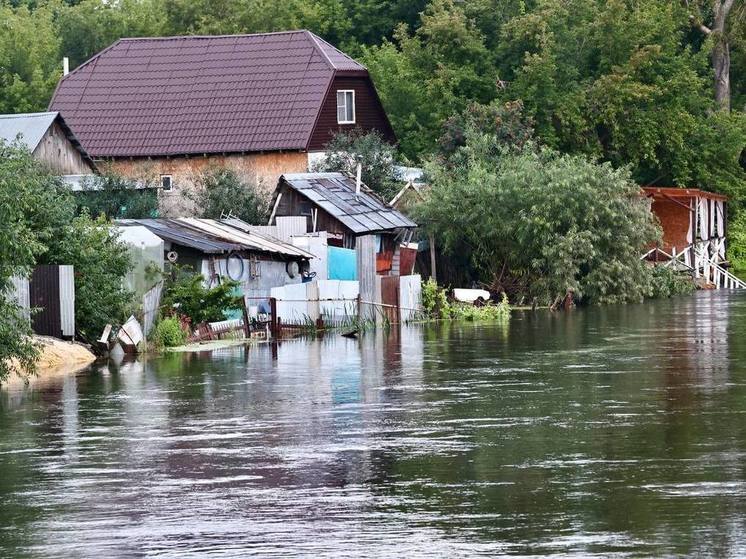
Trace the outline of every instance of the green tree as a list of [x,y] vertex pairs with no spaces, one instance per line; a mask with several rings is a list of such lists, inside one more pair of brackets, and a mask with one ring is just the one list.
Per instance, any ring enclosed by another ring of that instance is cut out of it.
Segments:
[[131,263],[127,247],[112,230],[110,223],[104,216],[94,220],[86,212],[69,221],[49,243],[49,250],[39,262],[51,264],[73,264],[75,268],[75,310],[76,328],[78,336],[90,344],[98,339],[105,326],[110,323],[116,325],[122,324],[132,306],[132,295],[124,288],[123,279],[130,269]]
[[408,157],[415,160],[433,150],[442,124],[449,117],[464,110],[472,102],[486,103],[496,97],[498,75],[494,65],[494,56],[486,47],[482,33],[451,0],[433,0],[422,14],[420,27],[413,33],[405,26],[398,27],[394,35],[394,41],[364,50],[363,61],[367,64],[399,139],[402,152]]
[[62,71],[62,62],[60,52],[60,40],[54,25],[54,10],[44,4],[32,11],[27,6],[13,7],[0,3],[0,113],[34,112],[45,109]]
[[352,176],[356,176],[358,163],[362,165],[361,172],[362,182],[386,200],[391,199],[401,187],[395,176],[395,148],[386,142],[377,131],[365,132],[360,129],[356,129],[350,132],[336,134],[325,147],[326,157],[312,170],[324,172],[342,172]]
[[195,186],[193,190],[187,191],[185,195],[192,201],[199,217],[211,219],[220,219],[225,216],[231,215],[253,225],[265,225],[268,217],[268,198],[264,193],[259,182],[244,180],[233,170],[223,167],[213,167],[195,176]]
[[505,148],[495,134],[487,134],[472,130],[468,132],[465,144],[453,154],[449,165],[434,163],[427,166],[433,189],[417,212],[418,221],[435,234],[441,246],[451,255],[467,255],[477,277],[492,289],[514,291],[510,295],[527,295],[548,303],[570,290],[585,301],[596,303],[638,301],[651,293],[651,273],[639,256],[660,235],[648,204],[626,169],[615,170],[609,163],[597,164],[583,156],[562,155],[550,149],[512,151]]

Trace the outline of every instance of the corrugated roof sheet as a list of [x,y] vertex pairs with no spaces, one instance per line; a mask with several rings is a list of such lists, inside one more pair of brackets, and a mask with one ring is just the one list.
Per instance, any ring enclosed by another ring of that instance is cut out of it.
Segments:
[[121,39],[61,79],[49,107],[61,112],[88,152],[96,157],[177,155],[200,153],[244,152],[306,149],[330,82],[337,72],[367,72],[366,68],[307,30],[251,35]]
[[390,207],[366,186],[362,185],[360,194],[356,195],[356,179],[341,173],[305,173],[301,174],[287,174],[281,177],[282,181],[341,222],[355,234],[360,234],[387,231],[404,228],[417,228],[416,223],[398,211]]
[[177,218],[175,219],[147,219],[119,220],[115,223],[122,227],[140,225],[145,227],[159,237],[175,244],[192,248],[208,254],[222,254],[234,251],[253,251],[299,258],[313,258],[313,255],[299,248],[271,237],[253,232],[247,232],[217,220],[189,218]]

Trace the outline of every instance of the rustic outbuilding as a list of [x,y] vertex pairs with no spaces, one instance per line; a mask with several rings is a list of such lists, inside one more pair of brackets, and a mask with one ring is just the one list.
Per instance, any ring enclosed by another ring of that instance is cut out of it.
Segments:
[[242,178],[263,180],[269,192],[283,173],[306,172],[335,133],[354,129],[377,130],[389,141],[395,141],[394,133],[366,68],[311,32],[302,30],[251,35],[132,38],[119,40],[62,78],[49,106],[51,110],[61,111],[80,141],[96,161],[106,161],[113,170],[131,178],[157,178],[161,184],[166,206],[178,206],[183,200],[179,193],[192,184],[194,174],[214,164],[234,169]]
[[658,262],[671,262],[678,266],[692,271],[695,277],[700,278],[717,288],[724,287],[744,287],[743,282],[731,274],[727,269],[727,197],[716,193],[691,188],[659,187],[646,187],[642,189],[646,196],[651,199],[651,210],[657,218],[663,231],[662,243],[649,251],[645,258]]
[[58,112],[43,112],[41,113],[9,114],[0,115],[0,140],[9,143],[18,142],[29,150],[34,158],[46,165],[54,173],[62,176],[73,177],[92,174],[96,171],[96,167],[90,156],[84,149],[63,118]]
[[115,221],[118,227],[144,227],[164,241],[164,261],[182,266],[186,266],[203,275],[209,285],[214,285],[226,278],[240,282],[245,298],[269,298],[271,288],[302,281],[302,272],[313,255],[288,243],[253,232],[245,231],[218,220],[188,218],[172,219],[140,219]]
[[[343,173],[305,173],[300,174],[286,174],[281,177],[273,198],[273,209],[270,224],[274,223],[277,217],[288,216],[305,216],[307,221],[307,233],[326,232],[329,245],[350,249],[356,249],[358,237],[376,236],[376,269],[379,274],[399,275],[401,269],[408,269],[410,274],[416,257],[416,249],[408,247],[417,224],[405,215],[390,206],[364,184]],[[402,265],[402,259],[407,261]]]

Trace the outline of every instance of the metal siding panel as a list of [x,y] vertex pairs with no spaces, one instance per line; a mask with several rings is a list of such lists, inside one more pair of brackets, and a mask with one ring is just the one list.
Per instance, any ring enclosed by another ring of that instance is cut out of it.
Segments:
[[32,315],[32,328],[37,335],[45,335],[59,338],[62,334],[61,328],[60,311],[59,280],[58,266],[50,265],[43,265],[35,267],[30,282],[30,304],[33,309],[41,309]]
[[11,278],[11,283],[8,295],[11,300],[20,307],[22,316],[28,321],[30,321],[30,297],[29,280],[28,278],[16,276]]
[[70,265],[61,265],[59,268],[59,286],[60,314],[61,330],[64,337],[75,337],[75,294],[74,267]]

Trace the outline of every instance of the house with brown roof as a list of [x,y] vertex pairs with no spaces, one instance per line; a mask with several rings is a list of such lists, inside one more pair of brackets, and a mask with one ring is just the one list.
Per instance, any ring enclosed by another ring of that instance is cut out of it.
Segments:
[[213,164],[230,168],[246,179],[260,179],[270,193],[283,173],[306,172],[312,159],[336,133],[357,128],[379,131],[387,140],[395,141],[394,133],[366,68],[314,34],[304,30],[250,35],[121,39],[60,79],[49,109],[61,112],[86,151],[102,166],[134,179],[159,179],[165,208],[182,208],[183,190],[191,185],[193,176]]

